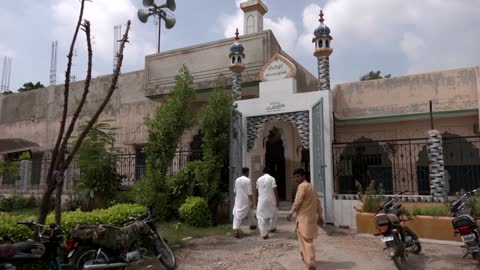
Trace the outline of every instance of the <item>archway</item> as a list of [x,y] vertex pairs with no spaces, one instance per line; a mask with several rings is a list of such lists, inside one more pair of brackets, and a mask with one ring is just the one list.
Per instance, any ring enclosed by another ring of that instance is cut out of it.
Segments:
[[285,167],[286,163],[285,158],[285,150],[284,143],[281,136],[281,132],[278,128],[274,126],[269,132],[267,140],[265,144],[265,166],[269,169],[268,173],[276,179],[278,193],[280,200],[286,200],[286,186]]

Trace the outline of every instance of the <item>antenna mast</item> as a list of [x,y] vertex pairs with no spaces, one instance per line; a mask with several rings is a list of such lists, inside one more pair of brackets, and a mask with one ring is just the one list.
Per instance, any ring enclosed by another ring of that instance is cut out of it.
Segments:
[[56,40],[52,42],[51,58],[50,69],[50,85],[55,85],[56,83],[57,64],[58,43],[58,42]]
[[6,56],[4,56],[3,65],[2,75],[0,87],[0,93],[4,93],[5,91],[9,91],[10,87],[11,65],[12,67],[12,57]]
[[114,25],[114,30],[113,49],[113,69],[114,71],[118,60],[118,59],[119,39],[120,41],[122,33],[121,29],[121,25],[119,23],[118,25]]

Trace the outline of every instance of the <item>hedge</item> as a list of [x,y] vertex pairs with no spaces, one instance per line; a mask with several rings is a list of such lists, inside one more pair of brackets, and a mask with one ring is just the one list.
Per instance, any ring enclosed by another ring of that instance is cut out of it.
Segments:
[[206,227],[210,225],[210,215],[208,207],[206,202],[203,198],[199,197],[188,197],[185,203],[181,206],[179,210],[180,216],[185,223],[195,227]]
[[[83,212],[79,210],[68,212],[64,212],[62,215],[62,229],[65,235],[69,236],[69,231],[78,224],[113,224],[117,225],[126,219],[139,216],[145,212],[145,207],[135,204],[119,204],[106,209],[101,209],[88,212]],[[12,216],[7,213],[0,212],[0,243],[15,241],[22,241],[31,238],[33,230],[25,226],[16,224],[17,221],[35,221],[38,217],[30,215],[24,215]],[[54,214],[52,213],[48,215],[46,224],[50,224],[54,222]]]

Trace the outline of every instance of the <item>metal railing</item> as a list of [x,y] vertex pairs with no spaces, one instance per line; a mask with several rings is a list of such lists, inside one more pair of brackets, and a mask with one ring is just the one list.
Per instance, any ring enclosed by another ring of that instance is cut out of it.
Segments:
[[[20,183],[19,177],[0,177],[1,182],[0,189],[0,193],[11,193],[15,190],[16,193],[40,193],[44,191],[46,187],[46,178],[51,159],[40,159],[38,160],[32,160],[32,165],[27,179],[22,183]],[[125,187],[131,186],[137,181],[144,177],[146,173],[146,156],[138,153],[129,153],[115,154],[113,158],[116,174],[120,176],[122,180],[121,185]],[[202,154],[201,151],[195,151],[181,150],[176,152],[175,156],[167,173],[170,176],[174,175],[191,161],[200,159]],[[81,175],[81,169],[77,161],[74,159],[65,173],[64,188],[64,192],[70,192],[75,190],[75,187]],[[96,160],[92,160],[92,165],[97,165]]]
[[[398,191],[407,189],[418,195],[430,195],[429,167],[427,145],[427,138],[414,139],[374,141],[366,139],[345,143],[333,143],[333,153],[335,188],[336,194],[354,194],[358,192],[355,182],[359,182],[364,190],[374,180],[377,188],[381,183],[386,194],[391,194]],[[480,183],[480,137],[462,137],[444,133],[443,144],[445,173],[448,187],[450,194],[479,187]]]

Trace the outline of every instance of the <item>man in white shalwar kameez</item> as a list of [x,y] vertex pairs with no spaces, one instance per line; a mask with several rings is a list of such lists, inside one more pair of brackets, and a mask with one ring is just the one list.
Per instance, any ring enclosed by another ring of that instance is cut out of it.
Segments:
[[258,178],[256,185],[258,192],[258,201],[256,214],[258,222],[258,226],[260,231],[261,236],[265,239],[268,239],[268,232],[272,232],[272,233],[276,231],[277,213],[279,203],[276,182],[274,178],[268,174],[268,169],[266,166],[264,170],[264,175]]
[[241,169],[243,175],[235,180],[234,188],[235,196],[235,204],[233,210],[233,225],[234,235],[237,239],[240,235],[239,228],[243,220],[248,217],[250,229],[255,230],[253,208],[253,200],[251,180],[248,178],[249,174],[249,168],[245,167]]

